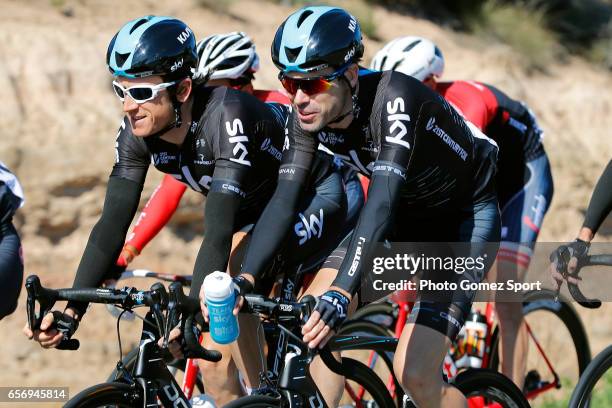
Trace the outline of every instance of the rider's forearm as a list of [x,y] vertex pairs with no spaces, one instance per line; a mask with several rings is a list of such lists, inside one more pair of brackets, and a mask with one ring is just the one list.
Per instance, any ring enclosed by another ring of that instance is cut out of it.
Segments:
[[233,231],[235,218],[240,206],[241,201],[239,195],[217,192],[209,193],[206,201],[205,210],[204,238],[196,259],[190,291],[190,297],[198,297],[200,289],[205,277],[212,272],[217,271],[226,271],[231,249]]
[[383,241],[392,222],[399,197],[399,192],[404,180],[398,176],[388,175],[375,175],[371,180],[369,192],[369,198],[362,211],[357,225],[353,233],[348,249],[337,276],[332,285],[342,289],[353,296],[361,285],[364,263],[369,252],[373,249],[375,244]]
[[612,161],[611,159],[597,183],[589,203],[583,226],[590,229],[594,235],[601,225],[603,221],[612,209]]
[[[93,229],[91,233],[75,277],[73,288],[97,287],[101,284],[106,274],[114,263],[121,249],[124,238],[138,205],[142,186],[132,181],[117,177],[111,177],[109,180],[103,209],[101,217]],[[74,307],[82,316],[87,305],[79,302],[69,302],[69,307]]]
[[252,238],[241,269],[241,273],[247,273],[257,278],[265,269],[279,249],[285,239],[298,211],[298,206],[303,183],[292,180],[280,180],[274,194],[257,223],[252,234]]

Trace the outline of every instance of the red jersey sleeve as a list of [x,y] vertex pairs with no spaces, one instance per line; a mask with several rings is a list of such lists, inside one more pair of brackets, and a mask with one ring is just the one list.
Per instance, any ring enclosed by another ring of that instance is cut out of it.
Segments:
[[490,90],[483,85],[472,81],[454,81],[452,82],[441,82],[436,84],[436,91],[440,94],[468,120],[478,127],[482,131],[492,122],[496,114],[498,105],[495,97]]
[[133,246],[141,251],[148,243],[161,229],[168,221],[174,213],[187,186],[169,175],[165,175],[161,183],[155,190],[139,216],[135,225],[132,231],[128,236],[126,243]]

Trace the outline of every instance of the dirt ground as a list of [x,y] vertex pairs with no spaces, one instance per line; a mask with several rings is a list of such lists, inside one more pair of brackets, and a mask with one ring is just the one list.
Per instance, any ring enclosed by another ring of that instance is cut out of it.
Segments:
[[[16,172],[24,187],[27,203],[15,218],[24,246],[26,274],[38,274],[45,286],[69,287],[89,234],[101,211],[106,181],[113,162],[114,136],[121,117],[120,108],[112,92],[104,61],[107,43],[123,22],[144,14],[174,15],[186,21],[199,38],[212,33],[239,30],[248,32],[258,45],[262,68],[256,79],[257,88],[277,88],[276,74],[268,52],[275,30],[292,9],[268,1],[233,1],[226,13],[217,14],[190,0],[125,2],[118,0],[56,0],[0,0],[0,101],[0,159]],[[555,182],[555,196],[541,232],[541,241],[565,241],[575,236],[596,179],[612,154],[612,75],[575,58],[549,67],[549,72],[528,75],[517,61],[519,57],[508,47],[447,30],[432,23],[376,7],[372,9],[381,41],[366,40],[366,64],[383,43],[399,35],[414,34],[431,38],[443,49],[447,64],[445,79],[476,79],[496,85],[514,98],[524,100],[533,109],[545,133],[544,143],[551,160]],[[69,386],[71,396],[87,386],[103,381],[113,368],[118,357],[115,322],[101,306],[92,306],[77,332],[82,344],[77,352],[43,350],[20,333],[25,321],[25,295],[22,291],[18,311],[0,323],[3,340],[0,352],[0,386]],[[187,193],[176,215],[133,265],[170,273],[191,273],[202,231],[202,199],[194,193]],[[594,354],[612,342],[612,316],[610,303],[597,311],[580,310]],[[138,325],[122,323],[122,336],[125,350],[138,341]],[[143,205],[162,176],[151,169],[142,198]],[[611,241],[612,228],[604,226],[601,241]],[[148,287],[152,282],[140,281],[139,287]],[[58,404],[35,404],[41,407]]]

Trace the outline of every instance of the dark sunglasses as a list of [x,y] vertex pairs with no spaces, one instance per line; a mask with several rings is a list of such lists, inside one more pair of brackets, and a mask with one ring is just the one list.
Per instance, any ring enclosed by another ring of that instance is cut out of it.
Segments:
[[112,81],[113,88],[119,99],[123,102],[127,93],[137,104],[140,104],[154,99],[160,91],[176,84],[176,81],[154,85],[146,84],[138,85],[128,88],[124,88],[121,84],[116,81]]
[[301,89],[305,94],[311,96],[326,91],[331,88],[332,84],[331,82],[345,73],[348,67],[345,67],[329,75],[309,78],[294,78],[287,76],[284,72],[280,72],[278,77],[282,84],[289,94],[294,95],[297,93],[298,89]]

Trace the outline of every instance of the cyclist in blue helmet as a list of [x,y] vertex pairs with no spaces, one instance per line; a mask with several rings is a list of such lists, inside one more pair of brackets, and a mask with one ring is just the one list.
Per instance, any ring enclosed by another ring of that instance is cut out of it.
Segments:
[[[106,61],[113,76],[113,88],[122,105],[124,116],[115,140],[115,162],[109,178],[102,215],[92,230],[72,287],[96,287],[115,277],[114,265],[135,214],[148,170],[151,165],[205,196],[203,238],[194,267],[190,296],[198,298],[205,275],[215,271],[233,271],[227,265],[239,263],[252,226],[257,222],[276,187],[284,138],[284,125],[288,110],[286,105],[264,103],[254,96],[228,87],[194,84],[192,77],[197,64],[197,50],[193,32],[182,21],[168,17],[147,16],[127,22],[109,43]],[[317,164],[310,175],[308,189],[300,201],[300,214],[294,214],[293,223],[325,213],[325,229],[318,231],[317,238],[304,243],[301,231],[285,236],[284,247],[271,248],[290,267],[299,267],[303,259],[324,259],[343,236],[347,212],[347,204],[341,172],[334,166],[332,155],[323,152],[317,155]],[[47,348],[56,347],[62,339],[71,337],[86,309],[86,304],[71,301],[64,313],[48,314],[35,334],[26,327],[25,334]],[[207,367],[206,374],[221,379],[216,390],[206,382],[207,391],[216,396],[219,404],[235,399],[241,391],[238,377],[230,374],[230,346],[213,345],[225,355],[215,373]],[[58,319],[67,330],[63,333],[57,331],[52,324]],[[247,333],[249,316],[241,323],[241,332]],[[249,287],[249,282],[236,279],[240,287]],[[170,337],[174,340],[181,335],[177,328]],[[178,342],[174,342],[174,352],[180,353]]]
[[[322,289],[315,310],[303,330],[304,339],[312,349],[324,345],[347,317],[349,304],[368,276],[368,259],[378,244],[388,240],[408,242],[438,242],[437,246],[453,256],[483,256],[484,262],[460,273],[439,267],[429,271],[430,280],[437,278],[457,285],[460,281],[482,282],[495,256],[500,235],[500,218],[494,183],[497,154],[497,144],[468,123],[441,97],[418,80],[398,72],[373,72],[360,69],[358,64],[363,52],[360,28],[356,19],[341,8],[316,6],[302,8],[288,17],[276,33],[272,47],[272,59],[280,70],[279,79],[291,97],[293,109],[288,118],[282,164],[277,188],[285,191],[283,200],[272,198],[259,223],[271,229],[284,221],[278,216],[296,201],[289,193],[299,196],[311,166],[313,153],[321,144],[370,179],[368,197],[351,238],[345,247],[339,248],[324,266],[337,272],[331,285]],[[419,407],[466,406],[467,402],[458,390],[444,383],[441,368],[445,354],[464,323],[474,298],[473,291],[456,290],[447,292],[421,293],[399,341],[394,360],[394,369],[398,379]],[[242,266],[241,273],[247,280],[259,273],[268,242],[257,240],[257,229]],[[465,242],[469,252],[453,252],[448,243]]]

